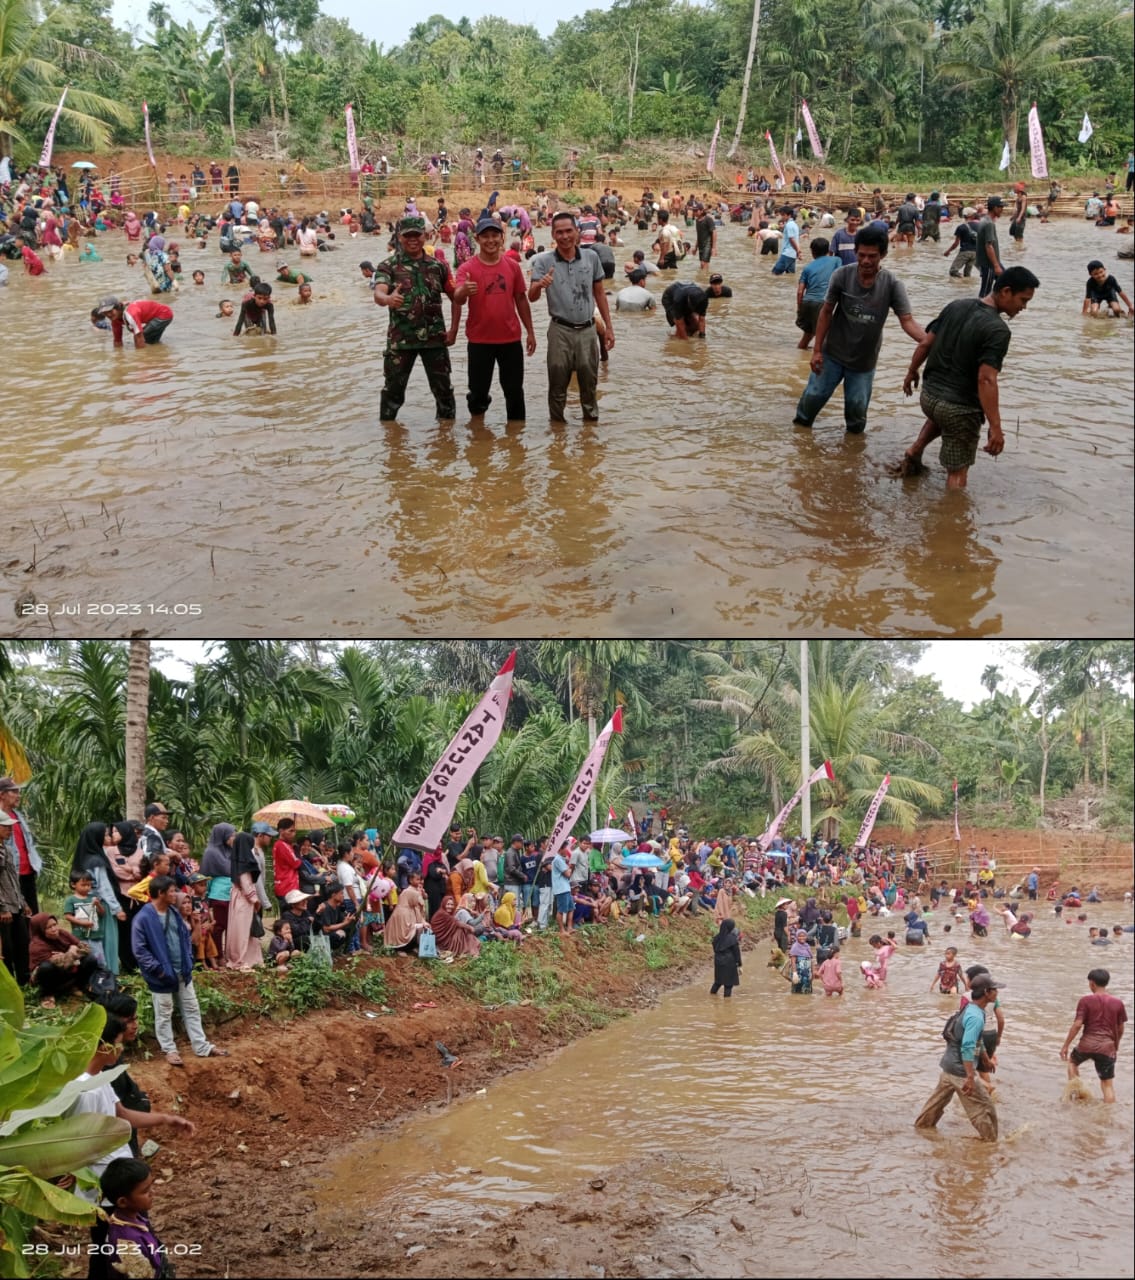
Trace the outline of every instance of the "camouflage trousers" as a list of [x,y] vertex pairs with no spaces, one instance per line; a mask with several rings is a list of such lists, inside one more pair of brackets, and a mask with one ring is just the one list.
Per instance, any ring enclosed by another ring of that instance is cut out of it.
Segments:
[[456,417],[456,401],[451,379],[451,367],[448,347],[415,348],[401,351],[387,349],[384,355],[384,383],[380,400],[380,421],[395,420],[404,402],[406,388],[415,360],[420,356],[436,406],[438,419],[451,419]]

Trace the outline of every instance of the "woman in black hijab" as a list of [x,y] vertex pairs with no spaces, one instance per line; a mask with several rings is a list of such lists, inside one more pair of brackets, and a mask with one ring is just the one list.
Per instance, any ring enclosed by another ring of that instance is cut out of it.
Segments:
[[430,866],[424,878],[424,889],[428,902],[427,918],[431,919],[440,908],[443,899],[451,893],[449,876],[444,863],[440,861],[434,861]]
[[[138,971],[132,950],[131,929],[134,917],[143,905],[130,897],[127,891],[141,876],[136,876],[131,880],[124,880],[123,875],[117,874],[115,884],[126,913],[126,919],[117,921],[119,958],[122,972],[132,973]],[[139,868],[140,859],[136,857],[142,824],[134,820],[127,820],[114,823],[114,829],[118,834],[118,842],[110,851],[109,858],[120,867],[129,862],[132,867]]]
[[734,986],[739,985],[739,974],[742,966],[740,944],[740,938],[733,919],[727,918],[721,922],[718,933],[713,940],[714,962],[714,981],[710,991],[711,996],[715,994],[723,985],[725,998],[730,998]]
[[94,890],[106,911],[103,945],[106,967],[111,973],[117,975],[120,971],[119,946],[119,925],[127,920],[127,914],[117,888],[117,879],[112,870],[105,846],[107,830],[106,823],[89,823],[80,833],[72,868],[73,871],[81,871],[90,876]]

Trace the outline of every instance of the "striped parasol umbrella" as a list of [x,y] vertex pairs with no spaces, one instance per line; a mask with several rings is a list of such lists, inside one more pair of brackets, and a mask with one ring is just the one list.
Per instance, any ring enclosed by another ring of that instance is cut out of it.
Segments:
[[257,811],[253,816],[253,821],[265,821],[276,825],[280,818],[292,818],[299,830],[308,830],[328,828],[332,826],[332,818],[324,809],[306,800],[288,799],[271,803]]

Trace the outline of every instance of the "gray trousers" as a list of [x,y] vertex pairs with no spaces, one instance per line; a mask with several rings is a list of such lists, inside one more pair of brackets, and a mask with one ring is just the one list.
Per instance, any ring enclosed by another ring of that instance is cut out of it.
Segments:
[[550,417],[555,420],[564,420],[567,391],[572,372],[576,374],[584,418],[598,418],[596,395],[599,359],[594,325],[577,331],[553,322],[549,325],[547,337],[548,401]]

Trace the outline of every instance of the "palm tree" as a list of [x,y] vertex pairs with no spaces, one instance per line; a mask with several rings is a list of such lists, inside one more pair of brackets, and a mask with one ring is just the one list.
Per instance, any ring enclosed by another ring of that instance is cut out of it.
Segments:
[[[56,36],[65,20],[65,10],[50,9],[39,22],[33,0],[0,0],[0,154],[11,155],[14,142],[30,148],[38,146],[39,138],[29,131],[39,133],[55,113],[66,79],[66,66],[99,60],[100,55]],[[123,105],[96,93],[71,87],[60,115],[60,125],[75,134],[84,146],[95,148],[108,145],[114,124],[130,124],[134,116]]]
[[739,147],[746,116],[748,99],[761,15],[761,0],[754,0],[752,22],[737,122],[732,143],[727,153],[727,158],[732,159],[736,154]]
[[[904,828],[911,828],[922,806],[941,804],[942,792],[936,787],[887,769],[882,758],[905,754],[932,756],[938,753],[923,739],[897,731],[898,712],[878,697],[868,677],[880,660],[868,645],[842,647],[838,642],[819,641],[809,645],[809,715],[813,755],[832,760],[835,782],[820,781],[814,790],[822,805],[813,822],[823,822],[830,836],[841,823],[849,828],[860,821],[885,772],[891,772],[891,786],[881,811]],[[754,727],[738,736],[729,753],[708,764],[707,771],[757,774],[767,779],[774,796],[773,808],[780,808],[779,793],[771,787],[774,781],[790,792],[799,778],[800,732],[799,656],[790,647],[770,673],[770,666],[777,661],[775,648],[757,652],[758,664],[741,672],[730,669],[718,655],[708,656],[707,686],[717,700],[699,703],[741,713]]]
[[129,658],[126,687],[125,760],[125,815],[138,818],[142,818],[146,800],[146,776],[150,667],[150,642],[146,640],[130,640],[129,645]]
[[1003,674],[1000,668],[993,664],[989,664],[983,670],[980,679],[981,686],[985,687],[991,697],[996,693],[997,687],[1003,679]]
[[1100,60],[1094,57],[1069,55],[1080,43],[1080,38],[1060,35],[1061,14],[1053,5],[1037,5],[1032,0],[990,0],[977,11],[972,21],[946,36],[944,61],[938,67],[938,77],[967,92],[996,92],[999,96],[1004,140],[1008,140],[1012,159],[1016,158],[1021,106],[1045,83],[1065,68]]

